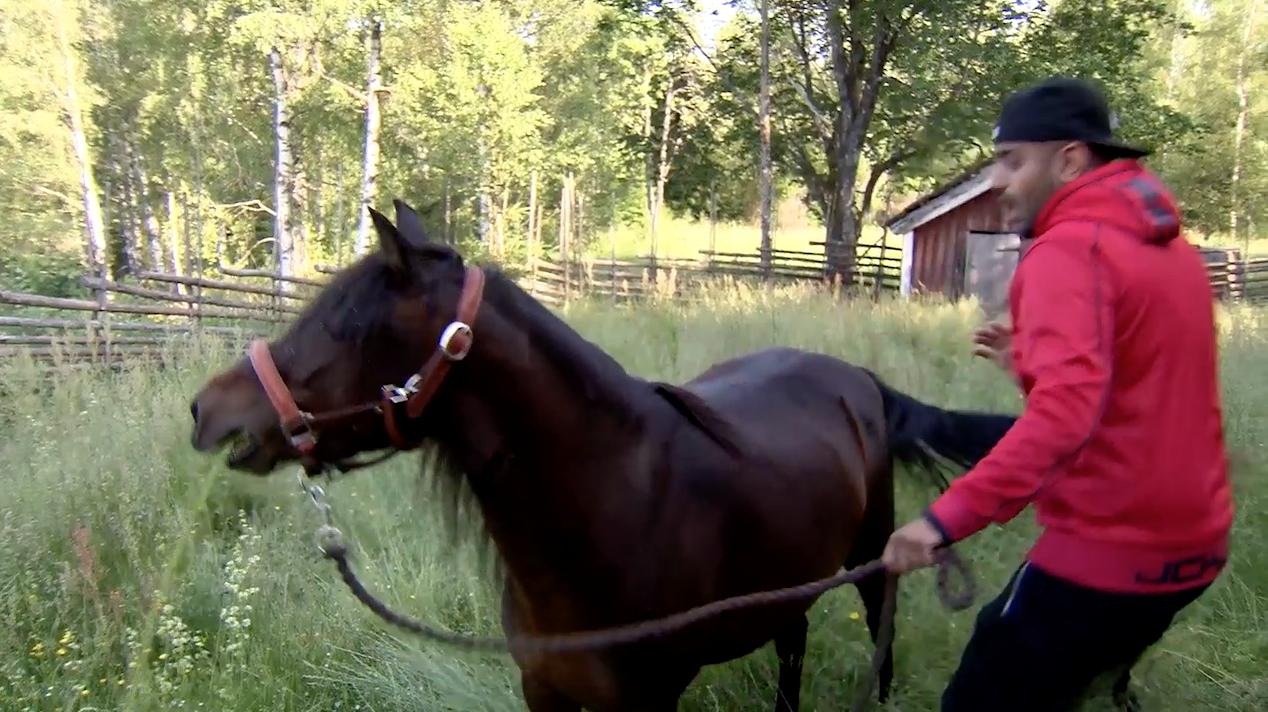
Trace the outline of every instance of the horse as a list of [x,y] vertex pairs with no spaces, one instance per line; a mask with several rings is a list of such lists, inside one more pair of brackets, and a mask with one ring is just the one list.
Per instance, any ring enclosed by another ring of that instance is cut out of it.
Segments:
[[[369,452],[419,450],[437,479],[472,496],[501,567],[501,628],[510,637],[596,629],[659,617],[725,597],[801,584],[879,558],[894,526],[894,460],[941,473],[951,463],[966,467],[983,457],[1014,421],[1013,416],[939,409],[887,386],[875,373],[827,355],[777,346],[716,364],[680,386],[633,375],[494,266],[470,264],[455,247],[429,240],[414,209],[396,199],[396,223],[371,209],[379,248],[336,274],[275,341],[254,341],[247,357],[209,379],[192,399],[192,446],[200,452],[227,449],[227,466],[264,476],[290,461],[314,473]],[[811,598],[738,610],[663,637],[595,651],[549,653],[511,652],[529,712],[574,712],[581,709],[645,712],[672,710],[702,667],[743,657],[773,640],[779,668],[775,708],[797,711]],[[884,571],[857,582],[872,642],[879,641],[887,584]],[[885,702],[894,676],[892,645],[886,645],[875,694]]]

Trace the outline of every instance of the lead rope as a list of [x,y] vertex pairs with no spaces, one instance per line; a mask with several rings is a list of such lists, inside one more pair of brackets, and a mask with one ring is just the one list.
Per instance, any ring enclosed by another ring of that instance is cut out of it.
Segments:
[[[382,619],[397,627],[425,638],[467,649],[507,652],[513,650],[539,654],[594,650],[662,636],[723,613],[747,607],[807,598],[879,574],[887,577],[881,624],[868,682],[853,707],[856,711],[864,709],[875,687],[885,651],[893,640],[897,577],[887,573],[881,561],[877,559],[850,570],[842,569],[832,576],[792,587],[751,593],[715,601],[664,617],[603,629],[545,636],[479,637],[447,631],[395,612],[367,590],[353,571],[348,560],[348,545],[342,532],[333,525],[330,506],[321,486],[309,483],[302,469],[298,476],[299,484],[321,514],[323,522],[316,532],[317,547],[325,557],[334,561],[342,579],[357,599]],[[939,552],[936,590],[941,603],[950,610],[963,610],[970,606],[975,596],[974,580],[966,564],[949,548]],[[953,572],[962,580],[958,591],[950,584]]]

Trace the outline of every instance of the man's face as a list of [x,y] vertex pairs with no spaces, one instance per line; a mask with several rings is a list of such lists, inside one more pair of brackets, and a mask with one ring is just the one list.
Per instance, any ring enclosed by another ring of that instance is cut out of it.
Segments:
[[992,167],[992,189],[996,191],[1003,210],[1005,226],[1011,231],[1024,235],[1028,235],[1040,210],[1056,190],[1066,183],[1076,178],[1091,167],[1091,154],[1084,144],[1070,142],[1019,142],[996,144],[996,159]]

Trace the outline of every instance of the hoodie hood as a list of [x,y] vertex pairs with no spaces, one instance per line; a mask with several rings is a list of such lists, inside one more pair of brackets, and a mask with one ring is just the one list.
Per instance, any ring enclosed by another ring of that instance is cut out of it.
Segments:
[[1038,239],[1058,224],[1069,221],[1095,222],[1112,226],[1149,244],[1166,244],[1180,235],[1181,222],[1179,210],[1174,198],[1159,179],[1133,159],[1121,159],[1110,162],[1087,173],[1057,190],[1041,210],[1034,224],[1033,236]]

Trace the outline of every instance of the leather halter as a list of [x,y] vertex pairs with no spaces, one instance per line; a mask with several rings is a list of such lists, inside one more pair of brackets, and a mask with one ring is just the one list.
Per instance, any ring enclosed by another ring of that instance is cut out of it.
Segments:
[[[403,436],[397,422],[397,407],[403,403],[408,418],[417,418],[436,393],[452,363],[463,360],[473,345],[472,327],[482,300],[485,276],[482,270],[470,264],[466,269],[463,287],[457,310],[456,319],[443,330],[436,347],[421,368],[402,385],[382,385],[380,400],[315,414],[301,410],[281,376],[271,355],[268,341],[258,338],[251,342],[248,351],[249,361],[279,418],[281,428],[288,441],[300,454],[306,469],[322,469],[322,463],[312,456],[317,444],[319,425],[325,424],[368,413],[382,415],[385,429],[394,446],[402,451],[413,446]],[[338,466],[345,470],[365,465]]]

